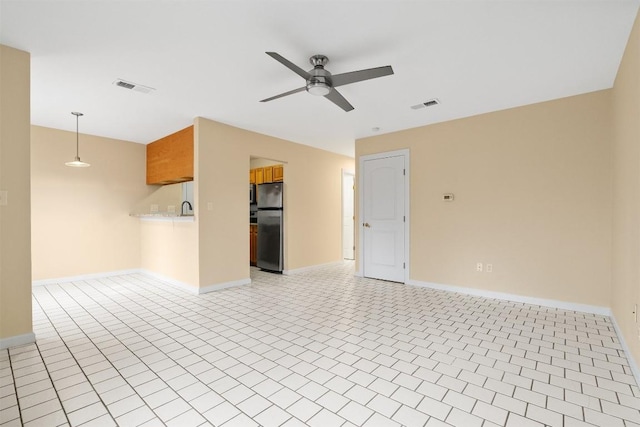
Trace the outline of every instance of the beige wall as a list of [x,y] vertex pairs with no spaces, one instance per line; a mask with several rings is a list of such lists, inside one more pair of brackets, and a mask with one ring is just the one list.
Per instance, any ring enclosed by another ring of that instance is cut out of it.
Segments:
[[[71,168],[64,165],[75,156],[75,133],[48,128],[33,126],[31,138],[32,198],[32,239],[33,279],[38,280],[140,268],[141,258],[140,220],[129,215],[136,204],[150,195],[157,187],[145,185],[145,145],[82,134],[80,136],[80,157],[92,165],[88,168]],[[69,114],[70,123],[75,119]]]
[[140,214],[147,214],[151,213],[151,205],[157,205],[157,213],[171,213],[170,210],[172,206],[175,213],[179,213],[182,200],[182,183],[177,184],[165,185],[161,186],[159,185],[149,186],[150,194],[142,200],[138,201],[132,211],[133,213]]
[[0,44],[0,190],[8,191],[7,206],[0,206],[0,340],[32,334],[31,270],[30,208],[30,143],[30,54]]
[[637,18],[613,88],[614,135],[613,158],[614,169],[613,182],[613,276],[612,309],[627,343],[636,361],[640,364],[640,331],[633,314],[634,304],[640,305],[640,23]]
[[182,284],[192,286],[194,293],[199,285],[198,248],[198,222],[163,221],[151,220],[140,220],[140,235],[141,265],[143,269],[167,279],[174,280]]
[[[410,148],[411,221],[410,278],[419,281],[481,289],[606,307],[610,306],[611,202],[611,141],[610,91],[604,91],[358,140],[356,144],[356,156],[404,148]],[[476,262],[493,263],[493,273],[475,272]],[[442,193],[453,192],[456,200],[447,204],[441,200]]]
[[[251,157],[272,159],[284,164],[285,189],[285,270],[293,270],[309,266],[341,261],[341,168],[353,170],[353,159],[321,150],[252,132],[204,119],[199,117],[195,122],[196,146],[196,182],[195,187],[196,207],[196,220],[200,222],[199,228],[200,250],[200,287],[246,279],[249,275],[249,238],[247,188]],[[212,211],[207,208],[208,202],[212,203]]]

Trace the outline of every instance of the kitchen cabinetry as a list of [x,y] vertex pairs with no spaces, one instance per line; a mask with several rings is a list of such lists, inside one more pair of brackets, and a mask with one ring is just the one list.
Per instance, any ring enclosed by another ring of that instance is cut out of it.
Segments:
[[265,166],[267,167],[263,167],[264,175],[264,181],[265,183],[269,183],[273,182],[273,166]]
[[146,146],[146,183],[149,185],[163,185],[189,181],[193,181],[194,169],[194,139],[193,126],[184,129],[153,142]]
[[262,168],[253,169],[255,170],[255,183],[257,184],[261,184],[265,182],[264,179],[264,169]]
[[255,224],[250,224],[250,265],[256,265],[257,261],[257,225]]
[[254,184],[258,184],[276,182],[283,182],[283,164],[278,164],[276,165],[268,166],[257,168],[251,169],[249,173],[249,183]]
[[273,168],[273,182],[282,182],[283,180],[283,166],[284,165],[280,164],[278,165],[274,165]]

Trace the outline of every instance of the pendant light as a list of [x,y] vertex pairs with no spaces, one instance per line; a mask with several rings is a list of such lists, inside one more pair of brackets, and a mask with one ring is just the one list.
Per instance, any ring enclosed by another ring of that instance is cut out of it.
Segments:
[[77,112],[72,112],[71,114],[76,115],[76,155],[74,160],[69,162],[64,163],[66,166],[75,167],[89,167],[91,164],[81,161],[79,155],[79,138],[78,121],[80,116],[83,116],[83,113]]

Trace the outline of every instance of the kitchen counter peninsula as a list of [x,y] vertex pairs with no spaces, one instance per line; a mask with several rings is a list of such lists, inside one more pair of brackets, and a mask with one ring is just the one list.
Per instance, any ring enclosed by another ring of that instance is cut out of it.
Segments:
[[189,222],[195,222],[195,215],[181,215],[174,213],[131,213],[130,216],[138,218],[142,220],[163,221]]

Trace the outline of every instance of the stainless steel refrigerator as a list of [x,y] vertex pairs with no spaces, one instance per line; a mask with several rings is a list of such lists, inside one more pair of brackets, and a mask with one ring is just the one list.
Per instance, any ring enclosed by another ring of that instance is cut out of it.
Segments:
[[260,184],[257,187],[257,222],[258,226],[257,245],[257,266],[262,269],[275,272],[283,272],[283,182]]

